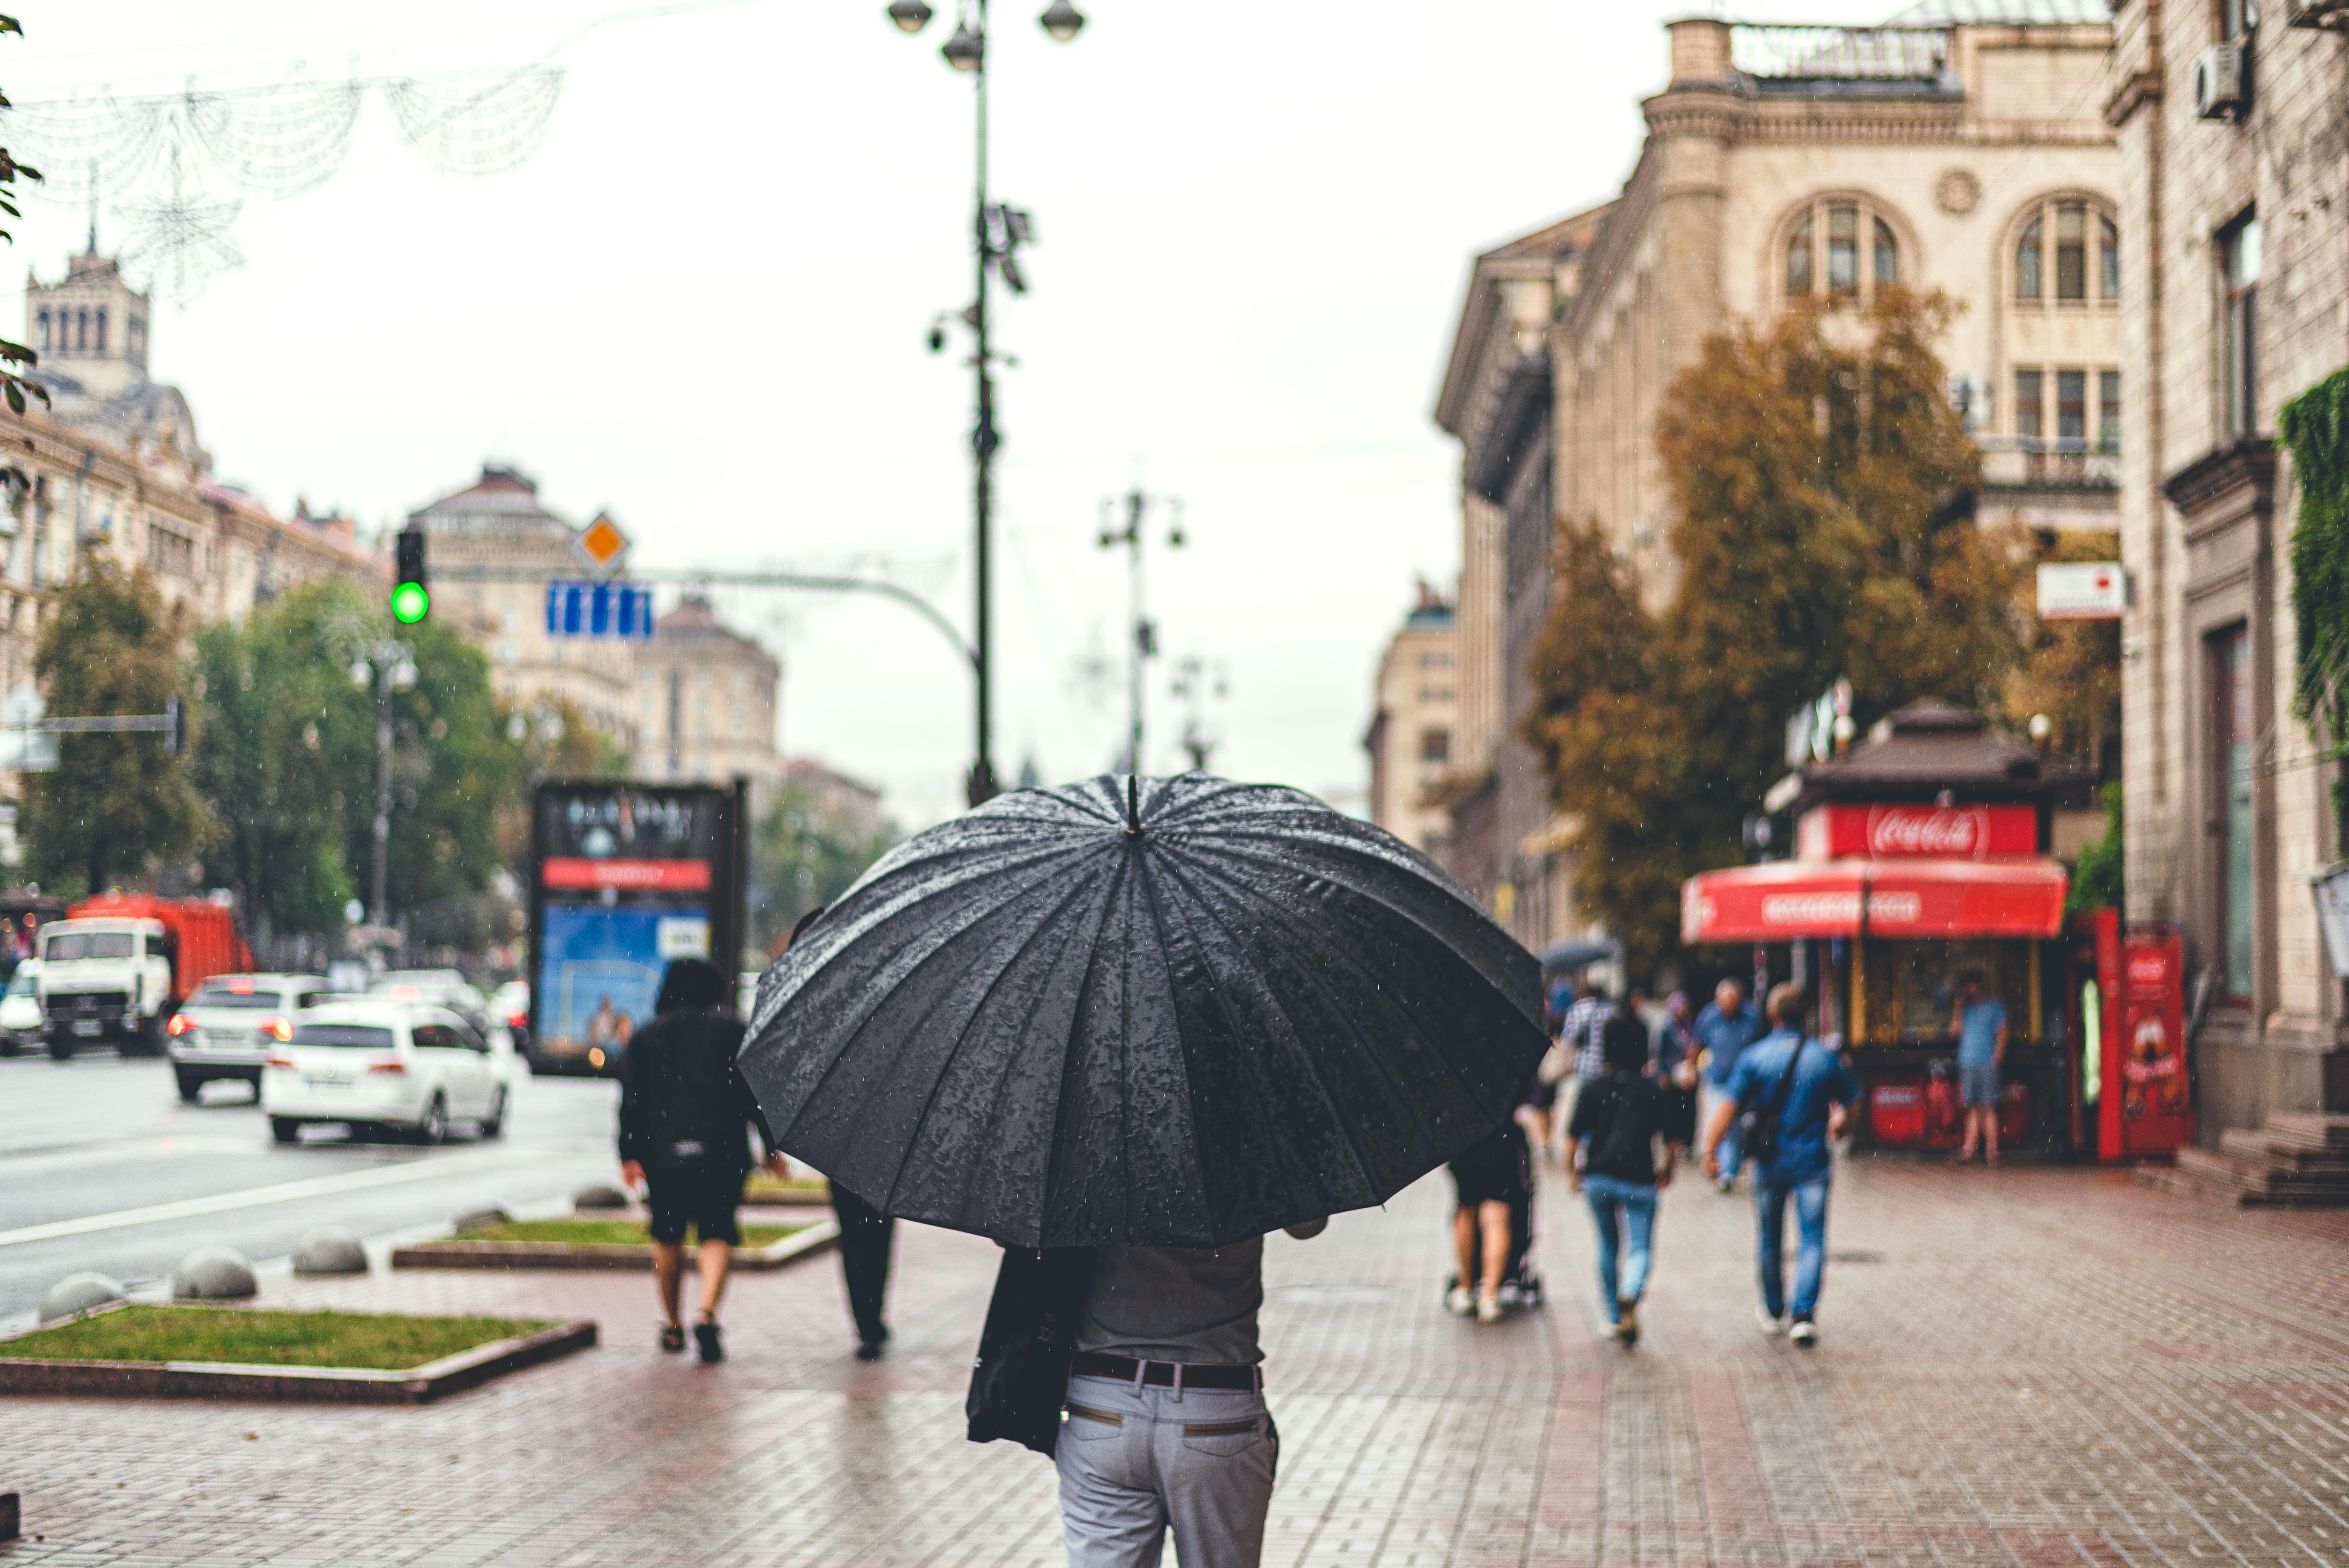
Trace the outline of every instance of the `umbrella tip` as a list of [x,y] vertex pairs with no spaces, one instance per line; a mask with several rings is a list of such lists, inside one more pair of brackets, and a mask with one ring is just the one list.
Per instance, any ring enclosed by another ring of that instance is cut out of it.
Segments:
[[1140,828],[1138,810],[1138,775],[1129,775],[1127,795],[1126,830],[1131,835],[1139,833]]

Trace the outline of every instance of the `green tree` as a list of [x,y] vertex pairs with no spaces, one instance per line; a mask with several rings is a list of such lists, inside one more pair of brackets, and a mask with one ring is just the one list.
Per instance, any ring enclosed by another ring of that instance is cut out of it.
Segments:
[[[485,890],[501,863],[498,827],[500,810],[526,789],[523,748],[506,736],[508,715],[494,697],[486,655],[445,624],[429,623],[400,629],[400,638],[413,647],[414,681],[392,691],[392,809],[389,820],[387,894],[393,913]],[[373,827],[377,786],[375,681],[386,675],[376,669],[366,691],[348,686],[365,711],[365,745],[343,768],[345,859],[365,898],[372,902]],[[369,645],[393,631],[387,613],[368,606]]]
[[[195,849],[213,831],[213,820],[179,759],[170,755],[160,733],[60,735],[57,770],[30,774],[25,806],[28,872],[56,891],[103,892],[111,877],[143,875],[150,859],[172,860]],[[91,552],[59,595],[36,647],[35,667],[52,717],[157,715],[174,698],[183,698],[179,649],[182,618],[166,613],[151,576],[143,567],[129,573],[103,553]]]
[[[2296,656],[2294,672],[2295,714],[2315,729],[2317,741],[2333,758],[2349,760],[2349,369],[2334,373],[2282,407],[2279,430],[2291,452],[2300,501],[2290,546]],[[2349,776],[2333,782],[2336,838],[2349,834]]]
[[755,824],[750,858],[750,923],[754,940],[771,952],[806,911],[830,903],[845,891],[895,840],[886,825],[866,828],[826,811],[816,793],[802,783],[785,782]]
[[197,687],[206,719],[192,761],[193,779],[222,829],[204,856],[207,881],[232,888],[258,934],[336,929],[357,883],[345,857],[349,778],[372,754],[372,714],[345,673],[367,629],[360,594],[347,583],[305,585],[251,614],[243,626],[221,622],[196,634]]
[[[0,339],[0,395],[13,412],[22,415],[26,411],[28,398],[36,398],[46,406],[51,401],[46,388],[18,374],[18,367],[30,367],[37,362],[37,355],[28,346]],[[0,149],[0,211],[13,220],[21,216],[14,186],[18,178],[37,181],[44,178],[37,170],[17,163],[4,149]],[[0,15],[0,36],[13,34],[22,36],[22,28],[15,16]],[[26,482],[23,471],[11,464],[0,470],[21,483]],[[13,243],[13,232],[0,229],[0,239]],[[0,107],[6,107],[6,99],[0,96]]]
[[1713,335],[1665,394],[1656,439],[1678,517],[1670,538],[1679,572],[1668,602],[1652,603],[1636,574],[1591,528],[1564,527],[1557,545],[1553,617],[1533,659],[1537,700],[1521,727],[1546,764],[1557,810],[1578,828],[1577,883],[1640,968],[1677,947],[1679,885],[1688,873],[1737,861],[1741,821],[1781,773],[1786,715],[1841,676],[1852,681],[1859,725],[1919,696],[1989,707],[2023,653],[2017,595],[2028,552],[2019,536],[1979,528],[1971,512],[1977,454],[1946,394],[1947,374],[1932,346],[1951,314],[1946,300],[1889,290],[1865,310],[1794,310],[1763,331],[1749,326]]

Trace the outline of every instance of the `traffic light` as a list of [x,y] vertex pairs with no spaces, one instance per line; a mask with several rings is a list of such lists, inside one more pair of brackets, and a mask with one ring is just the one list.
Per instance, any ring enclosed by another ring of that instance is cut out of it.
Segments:
[[395,620],[403,624],[415,624],[427,620],[430,605],[425,536],[419,530],[410,528],[397,535],[397,573],[390,603]]

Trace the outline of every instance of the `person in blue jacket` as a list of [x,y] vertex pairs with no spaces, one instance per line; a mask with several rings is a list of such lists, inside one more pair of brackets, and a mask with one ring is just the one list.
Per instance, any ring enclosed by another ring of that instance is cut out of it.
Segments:
[[[1699,1013],[1690,1030],[1703,1055],[1704,1073],[1709,1099],[1716,1109],[1722,1103],[1725,1088],[1744,1050],[1766,1032],[1761,1013],[1746,999],[1744,986],[1734,979],[1723,979],[1716,988],[1715,999]],[[1733,1124],[1723,1142],[1723,1152],[1714,1180],[1719,1191],[1727,1192],[1733,1185],[1742,1159]]]

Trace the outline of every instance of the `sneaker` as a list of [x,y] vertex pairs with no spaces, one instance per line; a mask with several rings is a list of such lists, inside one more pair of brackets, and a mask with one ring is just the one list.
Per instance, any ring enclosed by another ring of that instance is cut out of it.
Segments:
[[1716,1180],[1715,1186],[1717,1191],[1723,1194],[1729,1193],[1733,1190],[1734,1177],[1731,1175],[1723,1175]]
[[1789,1338],[1795,1344],[1806,1346],[1814,1345],[1817,1338],[1817,1332],[1814,1322],[1808,1315],[1795,1318],[1789,1332]]
[[854,1354],[857,1360],[867,1362],[877,1360],[884,1354],[882,1342],[876,1340],[867,1340],[860,1342]]
[[1479,1297],[1475,1308],[1477,1320],[1483,1324],[1492,1324],[1501,1322],[1505,1315],[1505,1310],[1496,1295],[1484,1295]]
[[1475,1299],[1474,1294],[1466,1287],[1456,1287],[1451,1290],[1446,1299],[1447,1309],[1454,1315],[1467,1316],[1475,1311]]
[[718,1363],[724,1358],[719,1326],[714,1321],[705,1320],[694,1326],[693,1334],[698,1348],[699,1360],[705,1364]]
[[1636,1339],[1639,1332],[1636,1298],[1622,1298],[1618,1301],[1619,1326],[1623,1332],[1623,1337],[1628,1341]]
[[1755,1320],[1761,1331],[1766,1336],[1774,1336],[1783,1332],[1785,1326],[1783,1319],[1771,1314],[1766,1307],[1757,1305],[1755,1312]]

